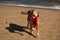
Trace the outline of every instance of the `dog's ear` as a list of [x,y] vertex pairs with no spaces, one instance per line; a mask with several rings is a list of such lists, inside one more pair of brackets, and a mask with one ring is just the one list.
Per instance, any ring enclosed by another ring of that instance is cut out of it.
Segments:
[[28,11],[26,12],[29,13],[32,11],[30,10]]
[[30,14],[34,12],[32,10],[28,10],[27,13],[28,15],[32,15]]
[[31,13],[32,11],[33,10],[28,10],[27,13]]
[[39,10],[38,12],[38,18],[39,16]]

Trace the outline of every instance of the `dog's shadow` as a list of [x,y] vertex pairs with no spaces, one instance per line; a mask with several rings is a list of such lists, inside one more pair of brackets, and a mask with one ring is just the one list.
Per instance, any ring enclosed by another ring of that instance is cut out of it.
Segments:
[[6,27],[7,30],[12,33],[18,33],[22,35],[23,37],[23,34],[18,32],[15,32],[15,30],[22,32],[25,32],[30,35],[36,38],[36,36],[29,32],[24,29],[28,29],[26,27],[15,24],[11,23],[10,22],[9,27]]

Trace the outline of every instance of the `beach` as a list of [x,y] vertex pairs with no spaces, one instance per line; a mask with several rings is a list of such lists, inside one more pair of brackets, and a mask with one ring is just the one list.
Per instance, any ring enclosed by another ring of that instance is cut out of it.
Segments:
[[[30,7],[32,8],[27,7],[13,6],[4,5],[0,5],[0,40],[60,40],[60,10],[44,9],[42,8],[34,8]],[[31,35],[30,33],[29,35],[29,30],[31,30],[26,28],[27,22],[27,15],[21,13],[24,12],[26,13],[28,10],[33,10],[31,9],[35,9],[39,11],[39,16],[40,14],[39,19],[39,25],[40,29],[39,27],[40,33],[38,34],[40,34],[38,38],[35,38],[36,32],[33,32],[35,33]]]

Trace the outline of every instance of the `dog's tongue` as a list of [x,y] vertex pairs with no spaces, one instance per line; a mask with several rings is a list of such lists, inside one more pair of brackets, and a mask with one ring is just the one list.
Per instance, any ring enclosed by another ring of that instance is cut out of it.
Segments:
[[34,16],[33,18],[35,18]]

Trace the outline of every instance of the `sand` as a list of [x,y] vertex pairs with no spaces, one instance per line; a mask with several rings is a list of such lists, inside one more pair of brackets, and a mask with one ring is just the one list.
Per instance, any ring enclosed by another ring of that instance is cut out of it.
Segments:
[[[60,40],[60,24],[59,26],[60,22],[60,10],[52,10],[50,9],[51,10],[47,9],[43,9],[39,8],[41,9],[37,8],[30,8],[22,7],[12,6],[0,5],[0,40]],[[28,10],[32,10],[30,9],[35,9],[39,11],[39,16],[40,14],[39,19],[39,25],[40,29],[39,27],[40,33],[40,34],[38,38],[35,38],[36,34],[36,32],[35,32],[32,34],[29,33],[29,30],[31,30],[26,28],[27,23],[26,19],[27,21],[27,15],[21,14],[21,12],[25,12],[25,14]]]

